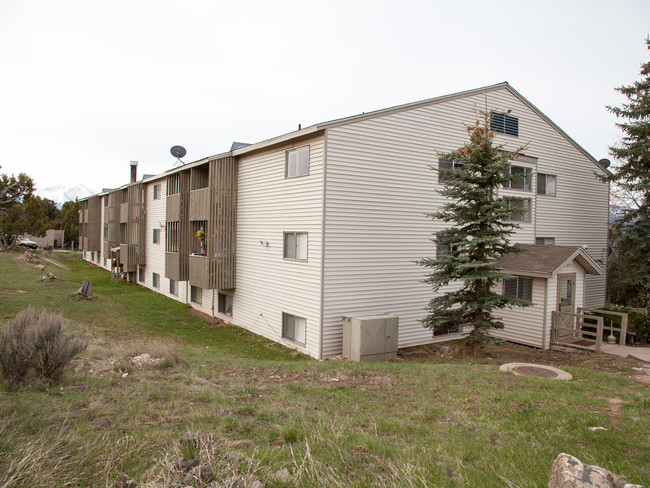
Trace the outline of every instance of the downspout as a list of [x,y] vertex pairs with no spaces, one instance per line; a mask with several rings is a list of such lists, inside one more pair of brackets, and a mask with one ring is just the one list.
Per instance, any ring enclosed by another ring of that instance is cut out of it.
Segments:
[[324,317],[324,280],[325,258],[325,243],[326,207],[326,190],[327,168],[327,152],[328,130],[326,129],[323,135],[323,176],[322,197],[321,212],[322,210],[321,233],[321,248],[320,295],[319,347],[318,360],[323,360]]
[[545,278],[544,301],[543,327],[542,332],[542,349],[544,350],[546,349],[547,331],[548,309],[547,304],[548,306],[548,290],[549,282],[548,278]]

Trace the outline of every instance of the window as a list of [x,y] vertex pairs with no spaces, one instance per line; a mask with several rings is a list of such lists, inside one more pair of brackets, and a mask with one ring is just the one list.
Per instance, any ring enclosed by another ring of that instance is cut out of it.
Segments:
[[106,222],[103,227],[103,240],[104,242],[108,242],[108,225]]
[[145,277],[144,268],[140,267],[138,269],[138,282],[142,283],[145,281]]
[[[439,178],[439,182],[452,180],[454,175],[449,174],[450,171],[454,171],[461,168],[463,166],[464,162],[446,160],[440,159],[438,168]],[[440,171],[443,170],[443,172]]]
[[510,189],[530,191],[532,190],[532,169],[519,166],[511,166],[507,174],[517,178],[515,181],[511,181],[505,184],[504,188]]
[[230,295],[218,293],[218,312],[225,315],[232,316],[232,307],[233,297]]
[[120,235],[120,244],[127,244],[127,223],[120,223],[119,229]]
[[160,287],[160,275],[157,273],[152,273],[152,284],[154,288],[159,289]]
[[508,201],[508,209],[511,211],[509,219],[511,221],[531,222],[531,199],[520,199],[516,201]]
[[161,198],[161,184],[155,184],[153,187],[153,200],[157,200]]
[[532,301],[532,291],[533,277],[515,276],[514,278],[503,280],[503,294],[513,296],[525,300]]
[[305,261],[307,260],[307,233],[285,232],[284,235],[284,258]]
[[170,279],[169,282],[169,293],[173,295],[178,295],[177,281],[172,279]]
[[548,174],[538,173],[537,176],[537,194],[555,196],[556,194],[556,175],[552,175]]
[[190,294],[190,298],[191,302],[200,305],[202,304],[202,289],[198,287],[191,285]]
[[461,248],[461,246],[457,245],[448,244],[443,242],[443,238],[440,234],[436,236],[437,252],[437,259],[445,255],[450,254],[453,252],[458,252]]
[[494,132],[510,135],[518,137],[518,119],[509,115],[503,113],[499,113],[493,112],[491,115],[490,126],[490,130]]
[[552,237],[537,237],[536,240],[536,244],[539,245],[554,245],[556,240]]
[[160,243],[160,233],[161,233],[160,229],[153,229],[153,243],[158,244]]
[[166,252],[178,252],[179,228],[179,221],[173,222],[166,222]]
[[282,337],[297,342],[304,345],[306,338],[306,319],[285,313],[283,313],[282,318],[283,322],[282,327]]
[[[190,230],[191,234],[190,247],[190,253],[197,255],[207,255],[207,233],[208,229],[207,225],[207,221],[190,221]],[[201,240],[198,236],[203,235],[203,237]]]
[[309,174],[309,146],[307,146],[285,152],[286,153],[285,168],[285,177],[287,178]]

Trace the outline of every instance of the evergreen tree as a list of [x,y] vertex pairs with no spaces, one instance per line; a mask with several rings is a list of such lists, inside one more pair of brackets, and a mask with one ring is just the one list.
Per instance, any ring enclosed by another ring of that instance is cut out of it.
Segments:
[[470,141],[458,150],[442,155],[442,159],[454,162],[454,169],[439,169],[440,175],[446,186],[439,193],[448,200],[441,210],[427,215],[433,219],[448,223],[446,230],[436,234],[434,240],[437,244],[439,252],[436,258],[421,259],[418,263],[433,270],[425,279],[437,294],[442,287],[454,282],[460,282],[464,285],[456,291],[450,291],[433,298],[427,306],[428,315],[421,321],[425,327],[444,332],[462,326],[473,328],[469,336],[469,344],[478,356],[486,340],[488,331],[493,328],[503,328],[503,323],[493,315],[493,311],[509,307],[531,305],[527,301],[498,293],[496,289],[499,282],[509,276],[502,273],[495,267],[494,262],[505,254],[522,251],[509,243],[509,238],[518,226],[508,220],[513,210],[524,203],[520,198],[498,196],[498,189],[505,184],[515,181],[522,176],[509,174],[510,160],[516,159],[521,148],[514,152],[506,152],[502,146],[492,144],[494,136],[489,127],[490,113],[485,111],[483,121],[477,120],[474,126],[468,127]]
[[[615,88],[629,100],[620,107],[606,107],[622,121],[616,124],[622,130],[623,136],[620,145],[610,147],[611,154],[622,163],[612,168],[612,174],[602,178],[606,181],[614,182],[632,197],[635,204],[625,209],[616,224],[616,252],[610,263],[616,266],[618,279],[617,288],[643,290],[648,314],[650,315],[650,62],[641,65],[641,80],[630,85]],[[650,51],[650,38],[646,38],[646,45]]]

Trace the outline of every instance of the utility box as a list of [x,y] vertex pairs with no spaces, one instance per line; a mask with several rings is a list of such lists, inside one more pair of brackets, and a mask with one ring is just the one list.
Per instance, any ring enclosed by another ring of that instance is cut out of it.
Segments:
[[397,316],[381,315],[364,317],[343,317],[343,356],[353,361],[380,361],[389,360],[397,357],[399,320]]

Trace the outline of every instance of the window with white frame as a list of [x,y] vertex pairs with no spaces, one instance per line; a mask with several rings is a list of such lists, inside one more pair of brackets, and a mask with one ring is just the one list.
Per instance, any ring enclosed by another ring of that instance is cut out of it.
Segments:
[[455,161],[451,160],[439,159],[438,168],[439,182],[448,181],[453,179],[453,174],[449,173],[461,168],[464,164],[463,162]]
[[225,315],[232,316],[232,312],[233,296],[219,292],[218,295],[218,312]]
[[517,276],[514,277],[503,281],[503,294],[530,301],[532,300],[533,277]]
[[441,258],[442,256],[457,252],[461,249],[461,246],[457,245],[450,244],[445,242],[443,237],[439,233],[436,237],[437,258]]
[[176,296],[178,293],[177,281],[176,280],[170,279],[169,282],[169,293]]
[[309,161],[310,150],[309,146],[303,147],[287,151],[285,157],[285,177],[288,178],[305,175],[308,175],[310,170]]
[[159,229],[153,229],[153,243],[155,244],[159,244],[160,242],[160,238],[161,230]]
[[153,199],[156,200],[160,199],[161,197],[161,184],[155,184],[153,187]]
[[516,178],[516,180],[507,182],[504,186],[504,188],[508,189],[530,191],[532,190],[532,169],[530,168],[518,166],[511,166],[506,174],[508,174]]
[[554,237],[537,237],[536,240],[536,244],[539,245],[554,245],[555,241]]
[[306,340],[306,320],[307,319],[282,312],[282,334],[283,338],[291,340],[304,345]]
[[507,204],[507,207],[510,212],[509,221],[531,222],[531,211],[532,199],[520,199],[515,201],[510,200]]
[[557,176],[555,175],[541,173],[537,173],[537,194],[543,195],[556,196],[556,184]]
[[145,275],[144,268],[140,267],[138,269],[138,282],[143,283],[145,280]]
[[190,298],[191,302],[200,305],[202,304],[202,288],[191,285],[190,290]]
[[154,288],[159,289],[160,287],[160,275],[157,273],[152,273],[152,284]]
[[287,259],[307,261],[307,251],[308,233],[300,232],[284,232],[284,258]]

